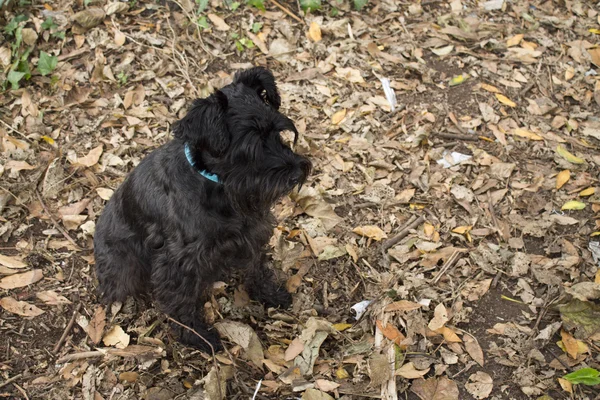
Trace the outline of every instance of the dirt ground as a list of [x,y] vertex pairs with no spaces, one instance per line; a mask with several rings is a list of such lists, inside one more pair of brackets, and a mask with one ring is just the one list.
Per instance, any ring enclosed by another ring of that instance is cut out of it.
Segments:
[[[12,399],[424,399],[600,399],[600,183],[600,5],[590,1],[369,0],[359,11],[362,1],[148,1],[112,2],[104,1],[0,2],[0,204],[0,397]],[[210,355],[176,343],[166,318],[149,303],[133,299],[106,308],[97,299],[92,240],[96,220],[115,189],[144,156],[171,138],[170,127],[193,101],[230,82],[234,72],[255,65],[267,66],[275,74],[282,97],[282,112],[294,120],[301,136],[296,150],[310,157],[315,167],[307,185],[273,207],[278,223],[269,247],[270,262],[295,299],[289,310],[268,309],[250,301],[239,276],[216,284],[205,314],[220,332],[226,350]],[[309,3],[317,9],[305,14],[300,9]]]

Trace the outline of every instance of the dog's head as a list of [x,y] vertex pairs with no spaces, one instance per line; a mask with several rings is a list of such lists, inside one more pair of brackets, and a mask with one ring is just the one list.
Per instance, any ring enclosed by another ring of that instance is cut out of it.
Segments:
[[255,209],[269,208],[277,199],[304,183],[311,169],[311,163],[307,158],[295,153],[282,138],[282,133],[286,131],[292,133],[296,144],[298,133],[292,121],[278,111],[281,101],[272,72],[258,66],[235,74],[233,83],[212,94],[208,98],[196,100],[187,115],[174,126],[175,137],[187,142],[191,149],[197,166],[218,175],[229,198],[236,204],[244,208]]

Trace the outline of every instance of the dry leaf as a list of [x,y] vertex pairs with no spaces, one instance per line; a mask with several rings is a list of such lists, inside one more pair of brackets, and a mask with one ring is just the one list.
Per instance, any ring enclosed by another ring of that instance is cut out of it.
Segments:
[[342,122],[346,115],[347,111],[346,109],[342,109],[333,114],[331,121],[333,125],[338,125]]
[[490,375],[482,371],[479,371],[469,376],[469,382],[465,383],[465,388],[471,395],[477,399],[485,399],[490,395],[493,388],[493,380]]
[[384,327],[382,321],[378,320],[377,319],[376,324],[379,329],[386,338],[393,342],[401,348],[406,348],[406,346],[401,346],[401,342],[406,338],[396,327],[389,323]]
[[556,189],[560,189],[563,185],[569,181],[571,175],[569,170],[564,170],[557,174],[556,181]]
[[453,381],[444,376],[438,378],[434,377],[426,379],[428,380],[419,379],[412,383],[410,390],[414,393],[422,400],[459,400],[459,392],[457,384]]
[[318,42],[322,40],[322,36],[320,27],[318,23],[314,21],[310,23],[309,32],[309,36],[312,41],[317,42]]
[[482,83],[481,82],[480,87],[483,89],[489,92],[494,93],[501,93],[501,91],[496,87],[488,84]]
[[27,264],[23,262],[20,258],[16,257],[11,257],[3,255],[0,255],[0,265],[13,269],[22,269],[27,267]]
[[115,192],[111,189],[107,188],[97,188],[96,191],[101,199],[108,201],[110,198],[114,193]]
[[36,297],[42,301],[46,304],[50,305],[71,304],[71,301],[65,297],[53,291],[49,290],[48,291],[44,291],[36,293]]
[[359,235],[367,237],[372,239],[378,241],[382,240],[383,238],[387,238],[387,234],[380,229],[379,227],[371,225],[366,226],[360,226],[353,229],[353,232]]
[[404,312],[418,309],[422,307],[420,304],[412,302],[405,300],[401,300],[390,304],[386,306],[384,310],[385,312],[400,311],[404,311]]
[[104,335],[103,342],[106,346],[113,346],[120,349],[125,349],[128,345],[130,341],[130,336],[122,330],[121,326],[115,325]]
[[434,313],[434,318],[429,322],[428,326],[430,330],[435,331],[443,327],[448,320],[448,316],[447,311],[444,305],[441,303],[436,306]]
[[9,312],[15,314],[26,317],[35,317],[40,315],[45,312],[34,305],[33,305],[24,301],[18,301],[11,297],[5,297],[0,300],[0,306]]
[[226,31],[230,30],[230,28],[228,24],[220,17],[214,14],[210,13],[207,16],[214,25],[217,30],[222,31]]
[[578,355],[578,341],[571,335],[567,332],[563,330],[561,330],[561,334],[562,342],[565,348],[566,352],[571,358],[576,359]]
[[86,156],[82,157],[75,157],[75,159],[68,159],[74,166],[85,167],[91,167],[97,164],[103,151],[103,147],[104,146],[100,145],[95,148],[91,150]]
[[87,326],[86,331],[94,344],[98,344],[102,338],[102,337],[106,323],[106,314],[103,306],[98,306],[95,310],[94,316],[93,317]]
[[523,34],[518,34],[513,36],[507,40],[507,47],[510,47],[518,45],[520,43],[524,36]]
[[363,83],[365,82],[359,70],[358,69],[348,68],[338,68],[340,67],[336,68],[336,75],[352,83]]
[[125,44],[126,38],[125,34],[119,30],[115,30],[114,37],[114,43],[119,47],[123,46]]
[[561,208],[561,210],[582,210],[586,207],[585,203],[579,202],[580,201],[576,201],[572,200],[574,201],[569,201],[564,204]]
[[568,151],[562,146],[558,145],[556,149],[556,152],[562,157],[566,160],[574,164],[584,164],[585,160],[574,155]]
[[290,196],[304,211],[307,215],[318,218],[320,219],[327,230],[330,230],[342,220],[335,212],[332,206],[324,201],[314,188],[304,186],[298,193],[292,193]]
[[600,67],[600,47],[596,47],[596,48],[589,49],[587,50],[589,54],[591,57],[592,62],[597,66]]
[[5,289],[12,289],[27,286],[36,282],[37,282],[43,278],[43,273],[41,269],[35,269],[27,272],[12,275],[5,277],[0,280],[0,288]]
[[241,346],[247,359],[260,368],[264,356],[262,347],[259,338],[251,327],[243,323],[234,321],[223,321],[215,324],[214,326],[222,336]]
[[516,107],[516,103],[515,103],[511,100],[502,94],[496,93],[495,95],[496,97],[501,103],[510,107]]
[[483,351],[478,343],[476,339],[475,339],[470,335],[464,335],[463,340],[464,338],[464,343],[465,349],[472,359],[476,362],[482,367],[484,366],[484,356]]
[[533,140],[539,141],[544,140],[544,138],[532,132],[523,129],[518,128],[513,131],[514,135],[515,135]]
[[590,187],[590,188],[585,189],[580,192],[579,195],[581,197],[585,197],[590,196],[595,194],[595,189],[594,187]]
[[339,387],[340,385],[338,383],[323,379],[316,379],[315,382],[315,387],[320,390],[325,392],[329,392],[333,391]]
[[438,333],[442,334],[444,338],[445,341],[449,343],[458,343],[462,342],[462,341],[455,332],[451,329],[445,326],[435,331]]
[[408,362],[396,370],[395,373],[396,376],[400,376],[406,379],[416,379],[421,378],[430,371],[430,367],[424,370],[417,370],[412,362]]

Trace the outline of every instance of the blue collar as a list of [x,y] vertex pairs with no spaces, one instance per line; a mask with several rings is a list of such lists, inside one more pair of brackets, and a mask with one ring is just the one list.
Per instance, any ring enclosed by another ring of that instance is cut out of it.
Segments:
[[194,161],[192,157],[191,150],[188,144],[189,143],[185,143],[185,148],[184,146],[185,153],[187,160],[191,166],[195,168],[199,173],[201,175],[207,179],[216,183],[221,183],[220,179],[219,178],[216,174],[209,173],[208,171],[204,170],[199,170],[196,166]]

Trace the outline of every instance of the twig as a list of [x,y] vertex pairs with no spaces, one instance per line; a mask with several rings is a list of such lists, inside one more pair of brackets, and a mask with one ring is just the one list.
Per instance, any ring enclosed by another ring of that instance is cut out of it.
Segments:
[[466,135],[467,133],[463,127],[461,127],[457,120],[455,115],[454,114],[454,113],[447,111],[447,115],[448,117],[454,125],[461,133]]
[[529,84],[523,89],[521,91],[519,94],[520,97],[522,97],[526,94],[535,86],[535,82],[533,82]]
[[90,358],[103,357],[105,354],[105,352],[99,351],[87,351],[89,352],[84,352],[69,354],[64,356],[60,358],[56,361],[56,364],[63,364],[67,362]]
[[55,346],[52,353],[56,354],[61,348],[67,336],[75,323],[76,317],[81,307],[81,303],[80,302],[74,311],[72,317],[66,327],[61,337]]
[[29,397],[28,397],[26,392],[22,387],[15,383],[13,383],[13,386],[22,394],[25,399],[25,400],[29,400]]
[[[196,331],[190,327],[172,318],[168,315],[166,315],[166,318],[174,323],[179,326],[192,332],[208,345],[211,351],[212,359],[218,381],[221,382],[221,380],[219,372],[219,368],[218,364],[216,360],[214,348],[211,343]],[[225,398],[221,392],[221,386],[219,383],[218,387],[219,391],[219,398]]]
[[54,225],[63,235],[70,243],[74,245],[77,251],[80,251],[85,250],[79,246],[63,227],[56,221],[43,201],[41,195],[37,189],[35,191],[38,198],[44,210],[48,215],[50,219]]
[[451,256],[442,267],[439,272],[433,279],[431,282],[432,285],[435,285],[448,270],[460,259],[460,255],[465,251],[463,250],[455,250]]
[[394,237],[386,241],[383,245],[383,251],[386,252],[390,248],[400,242],[403,238],[407,236],[410,231],[425,221],[425,217],[421,216],[417,219],[414,215],[406,224],[404,228]]
[[404,110],[407,107],[405,106],[407,105],[403,104],[394,109],[394,111],[388,113],[382,116],[379,120],[380,123],[382,123],[386,121],[397,114]]
[[295,20],[300,23],[304,23],[304,21],[294,14],[288,9],[276,1],[274,0],[270,0],[272,3],[282,10],[282,11]]
[[12,377],[1,383],[0,384],[0,388],[1,388],[17,380],[22,377],[22,373],[20,373]]
[[479,140],[479,136],[471,135],[467,135],[455,134],[439,132],[435,134],[435,138],[436,137],[455,140],[472,141],[477,141]]
[[28,141],[31,142],[32,142],[25,134],[12,127],[12,126],[0,119],[0,123],[1,123],[7,128],[13,132],[18,134]]

